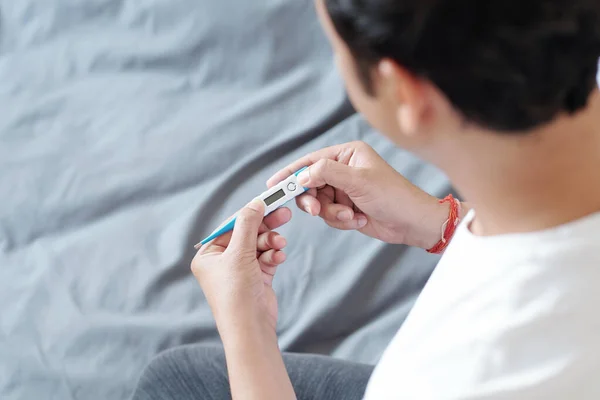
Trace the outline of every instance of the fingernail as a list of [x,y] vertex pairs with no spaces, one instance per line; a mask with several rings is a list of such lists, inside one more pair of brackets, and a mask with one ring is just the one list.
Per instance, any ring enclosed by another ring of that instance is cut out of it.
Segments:
[[281,243],[281,248],[283,248],[287,246],[287,241],[283,236],[279,236],[279,239],[278,239]]
[[341,221],[350,221],[353,217],[352,213],[348,210],[343,210],[345,211],[340,211],[337,215],[337,219]]
[[279,262],[277,263],[281,264],[285,261],[287,257],[285,253],[280,251],[280,252],[276,253],[279,254],[278,259],[279,257]]
[[307,206],[305,209],[307,213],[311,215],[312,217],[313,213],[311,207]]
[[310,179],[309,169],[307,169],[303,171],[298,175],[297,180],[299,184],[304,186],[304,185],[308,184],[308,183]]
[[360,217],[359,217],[357,221],[358,227],[359,229],[364,227],[366,226],[368,222],[366,217],[362,216]]

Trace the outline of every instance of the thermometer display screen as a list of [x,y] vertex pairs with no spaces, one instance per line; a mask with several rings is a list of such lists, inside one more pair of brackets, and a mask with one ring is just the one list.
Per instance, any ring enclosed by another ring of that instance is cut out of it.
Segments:
[[267,206],[273,205],[272,204],[281,199],[284,197],[285,197],[285,193],[283,189],[281,189],[263,200]]

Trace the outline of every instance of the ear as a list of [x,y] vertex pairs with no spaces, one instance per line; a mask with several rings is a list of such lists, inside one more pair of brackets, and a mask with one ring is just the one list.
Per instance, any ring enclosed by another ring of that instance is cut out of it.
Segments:
[[395,61],[388,59],[383,59],[378,65],[378,71],[383,83],[388,90],[388,94],[396,110],[396,116],[398,124],[401,130],[405,135],[412,136],[417,134],[421,125],[424,121],[426,110],[426,91],[423,82],[419,78],[400,66]]

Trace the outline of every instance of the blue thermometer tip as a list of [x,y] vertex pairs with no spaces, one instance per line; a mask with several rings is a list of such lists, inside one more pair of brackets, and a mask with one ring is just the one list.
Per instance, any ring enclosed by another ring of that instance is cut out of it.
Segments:
[[[197,249],[220,236],[233,230],[236,222],[236,218],[234,217],[229,221],[198,244],[194,247]],[[293,175],[297,176],[303,171],[309,167],[304,167],[298,171]],[[309,189],[304,188],[304,193]]]
[[233,230],[235,225],[236,219],[237,218],[232,218],[229,222],[222,226],[222,227],[200,242],[200,244],[196,246],[198,248],[204,245],[222,235]]

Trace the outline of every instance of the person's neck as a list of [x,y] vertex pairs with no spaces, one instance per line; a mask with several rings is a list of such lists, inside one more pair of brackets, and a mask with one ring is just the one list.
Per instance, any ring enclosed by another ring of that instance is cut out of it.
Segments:
[[546,126],[526,135],[512,136],[505,134],[485,132],[466,132],[458,147],[453,149],[453,158],[443,167],[459,191],[476,211],[476,218],[471,227],[475,235],[492,235],[538,231],[561,225],[600,211],[600,94],[597,90],[592,96],[587,108],[574,116],[565,116]]

